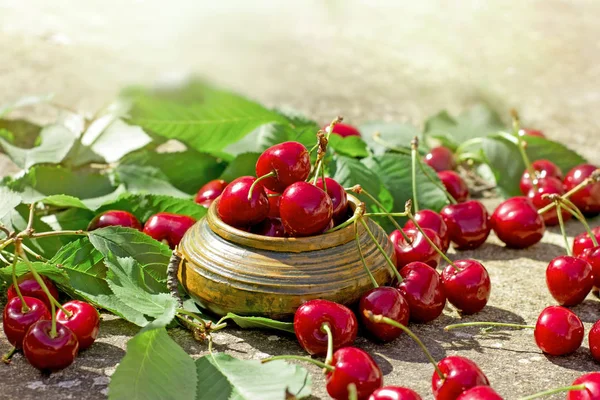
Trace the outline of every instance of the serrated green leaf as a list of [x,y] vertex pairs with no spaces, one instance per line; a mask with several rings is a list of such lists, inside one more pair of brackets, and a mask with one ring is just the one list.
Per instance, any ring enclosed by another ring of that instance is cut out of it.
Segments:
[[[151,142],[151,138],[145,133],[141,127],[127,124],[122,119],[115,119],[98,134],[93,136],[90,135],[90,131],[93,127],[93,124],[90,128],[84,135],[81,140],[82,144],[89,146],[95,153],[101,156],[108,163],[116,162],[126,155],[142,148]],[[118,146],[114,145],[118,142]]]
[[[38,273],[49,278],[50,279],[61,286],[70,287],[69,278],[65,271],[58,268],[56,266],[49,263],[39,262],[31,262],[32,265]],[[8,283],[12,283],[12,266],[8,266],[0,269],[0,279]],[[28,265],[23,262],[18,262],[16,266],[16,275],[19,277],[30,272]]]
[[[405,123],[375,121],[372,121],[362,124],[358,127],[362,138],[375,155],[380,155],[386,152],[388,148],[376,142],[373,135],[379,131],[381,140],[393,147],[403,149],[410,153],[410,142],[415,136],[422,139],[422,133],[413,125]],[[421,147],[426,147],[424,142]]]
[[16,207],[20,204],[22,200],[21,195],[5,187],[0,187],[0,223],[6,227],[10,228],[12,225],[7,217],[11,212]]
[[167,212],[184,215],[199,219],[206,215],[207,209],[190,200],[174,198],[169,196],[148,194],[135,194],[125,193],[115,200],[104,204],[96,210],[97,214],[110,210],[122,210],[130,212],[142,222],[146,221],[153,215],[160,212]]
[[363,158],[369,156],[369,152],[367,150],[367,145],[361,138],[356,136],[342,137],[335,134],[330,135],[329,144],[335,152],[346,156]]
[[221,319],[222,321],[229,320],[233,320],[240,328],[251,329],[276,330],[294,334],[294,326],[293,322],[284,322],[262,317],[244,316],[240,316],[233,313],[228,313]]
[[129,192],[142,194],[149,193],[176,197],[181,198],[189,198],[190,195],[181,191],[176,188],[168,181],[168,178],[158,167],[120,164],[115,170],[114,173],[116,183],[123,184]]
[[220,178],[228,182],[230,182],[242,176],[255,176],[256,163],[261,153],[244,153],[239,155],[230,163],[222,174]]
[[81,200],[76,197],[60,194],[54,195],[49,196],[39,201],[44,204],[61,208],[78,208],[82,209],[89,210],[89,209]]

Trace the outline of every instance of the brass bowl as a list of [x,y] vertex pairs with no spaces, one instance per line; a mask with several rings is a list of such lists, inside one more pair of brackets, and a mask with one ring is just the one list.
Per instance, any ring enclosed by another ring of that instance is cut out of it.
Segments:
[[[179,247],[183,261],[178,274],[179,280],[187,291],[200,305],[221,316],[229,312],[249,316],[263,316],[278,319],[289,319],[303,302],[319,298],[347,304],[357,301],[362,293],[372,288],[372,284],[362,264],[356,243],[353,224],[338,231],[317,236],[300,238],[272,238],[246,232],[227,225],[219,217],[216,211],[217,200],[210,206],[207,216],[198,221],[184,236]],[[378,283],[385,284],[391,280],[392,271],[364,228],[359,224],[359,237],[366,262]],[[364,218],[379,243],[394,262],[395,254],[393,246],[384,230],[372,220]],[[350,205],[354,210],[360,203],[356,197],[349,196]]]

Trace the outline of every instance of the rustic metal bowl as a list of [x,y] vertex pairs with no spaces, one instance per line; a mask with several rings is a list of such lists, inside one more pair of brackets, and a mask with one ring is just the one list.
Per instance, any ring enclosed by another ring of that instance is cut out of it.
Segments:
[[[211,206],[206,216],[196,223],[185,235],[179,247],[183,261],[178,273],[179,280],[191,296],[205,308],[219,315],[229,312],[250,316],[264,316],[277,319],[289,319],[300,305],[307,300],[319,298],[347,304],[357,301],[361,294],[373,287],[359,257],[353,225],[328,234],[302,238],[271,238],[242,231],[225,224],[219,217],[216,211],[217,200]],[[359,236],[366,262],[378,283],[384,284],[390,281],[392,273],[384,258],[364,228],[359,224]],[[384,230],[374,222],[366,217],[366,222],[379,243],[394,262],[395,254],[393,246]],[[350,206],[354,209],[361,203],[355,197],[349,196]]]

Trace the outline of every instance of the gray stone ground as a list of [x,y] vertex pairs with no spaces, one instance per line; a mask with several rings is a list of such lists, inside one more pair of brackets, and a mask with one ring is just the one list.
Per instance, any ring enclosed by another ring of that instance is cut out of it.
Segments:
[[[56,92],[58,102],[90,113],[111,99],[125,83],[149,83],[175,79],[194,71],[269,104],[291,106],[324,121],[340,113],[355,122],[373,119],[404,119],[420,124],[426,116],[446,107],[455,113],[476,101],[488,101],[503,109],[517,107],[528,124],[542,129],[553,139],[563,141],[599,165],[600,90],[599,29],[600,3],[584,0],[433,2],[377,2],[378,6],[333,0],[291,3],[227,1],[217,5],[213,2],[89,0],[83,4],[63,0],[0,1],[0,103],[29,94]],[[446,333],[441,328],[459,317],[449,308],[441,319],[427,325],[412,325],[436,358],[458,353],[477,361],[499,393],[509,399],[570,382],[585,372],[599,369],[589,356],[587,345],[568,357],[546,357],[536,348],[530,331],[495,332],[482,336],[475,330]],[[80,356],[72,367],[51,376],[42,376],[17,355],[10,366],[0,368],[2,399],[104,399],[110,376],[124,353],[125,343],[138,329],[105,314],[98,343]],[[489,305],[482,312],[465,320],[494,320],[533,323],[542,307],[555,303],[545,289],[544,268],[552,258],[562,253],[559,231],[551,229],[540,244],[523,251],[505,250],[494,236],[480,250],[459,254],[483,261],[492,276],[493,290]],[[410,386],[429,399],[432,368],[409,338],[403,337],[390,344],[376,345],[362,338],[356,343],[373,353],[385,373],[385,383]],[[256,359],[269,355],[301,352],[294,339],[232,329],[216,336],[216,349],[239,357]],[[574,308],[589,328],[600,316],[598,299],[591,295],[583,304]],[[204,354],[206,347],[193,341],[186,332],[174,330],[173,337],[195,357]],[[15,114],[45,120],[53,115],[43,106]],[[312,367],[315,397],[327,398],[319,370]],[[0,160],[0,175],[15,171],[8,163]],[[574,222],[567,225],[571,236],[581,231]],[[8,350],[7,342],[0,337],[0,352]]]

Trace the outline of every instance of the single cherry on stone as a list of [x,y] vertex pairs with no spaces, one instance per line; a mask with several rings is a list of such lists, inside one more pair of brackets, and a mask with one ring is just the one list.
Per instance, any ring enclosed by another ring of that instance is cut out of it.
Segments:
[[438,176],[444,186],[450,195],[459,203],[466,202],[469,198],[469,189],[466,183],[459,174],[453,171],[442,171],[437,173]]
[[456,162],[454,158],[454,153],[448,148],[443,146],[439,146],[433,148],[428,152],[424,158],[425,163],[427,164],[437,172],[452,170],[456,169]]
[[210,181],[201,187],[198,191],[196,195],[194,200],[196,203],[208,208],[217,197],[220,196],[229,183],[224,180],[220,179],[216,179]]
[[[594,216],[600,213],[600,182],[595,182],[584,187],[570,196],[570,200],[587,216]],[[587,179],[598,168],[593,165],[589,164],[582,164],[571,169],[566,175],[563,181],[565,187],[565,191],[569,191]]]
[[594,283],[592,267],[585,259],[573,257],[567,255],[554,258],[549,264],[546,270],[546,281],[548,289],[555,300],[562,306],[573,306],[582,302],[592,289]]
[[437,271],[426,264],[421,262],[413,262],[403,267],[399,272],[403,280],[395,285],[403,295],[409,306],[409,316],[411,321],[423,323],[431,321],[437,318],[442,313],[446,303],[446,297],[440,277]]
[[39,320],[50,318],[50,313],[44,302],[37,298],[24,296],[25,303],[29,309],[24,312],[23,305],[19,297],[14,297],[8,300],[3,312],[3,329],[7,339],[14,347],[18,349],[22,347],[23,339],[31,326]]
[[[528,199],[531,201],[535,208],[539,210],[552,203],[552,200],[543,195],[555,195],[562,196],[564,193],[563,183],[558,179],[553,177],[549,177],[537,180],[537,188],[532,187],[527,194]],[[542,214],[546,226],[553,226],[558,224],[559,220],[556,208],[555,206]],[[561,213],[563,221],[569,220],[573,215],[569,212],[561,208]]]
[[455,400],[464,392],[472,388],[479,386],[489,386],[489,380],[476,363],[464,357],[458,356],[448,356],[439,361],[438,366],[443,375],[441,378],[435,370],[432,376],[432,389],[434,396],[437,400]]
[[465,391],[459,396],[458,396],[457,400],[503,400],[503,398],[493,389],[489,386],[476,386],[472,388]]
[[56,320],[64,326],[71,330],[77,338],[80,350],[88,348],[92,345],[98,336],[100,321],[100,316],[97,310],[88,303],[77,300],[72,300],[62,305],[62,308],[70,313],[68,316],[62,309],[57,310]]
[[592,327],[589,332],[588,337],[588,342],[590,351],[592,356],[595,360],[600,362],[600,320],[597,320]]
[[403,387],[397,386],[386,386],[381,388],[374,391],[368,399],[369,400],[422,400],[419,394],[411,389]]
[[79,347],[78,341],[76,335],[69,329],[60,323],[56,323],[56,335],[52,337],[52,322],[48,320],[40,320],[30,327],[23,340],[23,352],[28,362],[34,367],[40,370],[55,371],[63,369],[72,364],[78,353]]
[[[444,253],[448,250],[450,242],[449,230],[442,215],[432,210],[425,209],[427,210],[420,210],[413,215],[420,227],[433,230],[439,238],[441,242],[441,249]],[[404,226],[404,230],[411,229],[416,229],[414,222],[409,219]]]
[[470,258],[465,260],[458,260],[445,267],[441,274],[441,279],[447,299],[452,304],[463,314],[473,314],[478,312],[485,307],[488,301],[491,290],[491,283],[489,275],[485,267],[480,263]]
[[534,331],[535,342],[542,351],[553,356],[558,356],[572,353],[580,347],[584,336],[584,327],[581,321],[575,313],[568,309],[560,306],[548,306],[539,315]]
[[281,196],[280,203],[280,217],[287,233],[291,236],[309,236],[322,233],[325,228],[332,222],[333,208],[332,200],[326,192],[316,186],[306,182],[296,182],[288,187]]
[[375,323],[365,316],[365,311],[369,311],[377,315],[382,315],[391,319],[405,326],[409,323],[409,304],[399,290],[392,287],[381,286],[372,289],[364,293],[361,297],[359,303],[359,316],[364,327],[376,338],[382,341],[386,342],[394,340],[402,334],[403,330],[390,325]]
[[[18,284],[21,294],[24,296],[36,298],[40,300],[45,304],[48,310],[51,306],[51,302],[43,289],[31,273],[26,273],[17,279]],[[51,280],[46,277],[42,276],[42,280],[46,285],[53,298],[58,299],[59,294],[57,289]],[[8,300],[18,297],[18,296],[13,284],[11,284],[7,291],[7,296]]]
[[348,203],[346,191],[344,189],[338,182],[331,178],[326,177],[324,186],[322,178],[317,179],[316,186],[324,190],[326,189],[326,193],[328,194],[331,199],[333,208],[333,217],[334,221],[339,222],[346,217],[348,208]]
[[476,200],[471,200],[463,203],[446,205],[440,212],[448,228],[449,236],[450,240],[455,244],[455,248],[459,250],[469,250],[478,248],[484,243],[489,235],[491,228],[489,215],[484,205],[480,202]]
[[259,157],[256,164],[256,175],[265,188],[281,193],[288,187],[294,183],[307,180],[311,169],[310,156],[308,151],[305,146],[298,142],[289,141],[275,145],[265,150]]
[[251,198],[247,199],[251,187],[256,180],[256,178],[249,176],[243,176],[232,181],[223,192],[217,203],[217,212],[222,221],[229,225],[240,228],[248,227],[259,223],[265,219],[269,213],[269,201],[262,185],[258,184],[253,189]]
[[545,224],[542,216],[538,214],[537,210],[528,198],[521,196],[517,196],[509,199],[500,204],[493,213],[491,219],[491,225],[498,238],[511,248],[521,249],[529,247],[539,242],[542,238],[545,231]]
[[142,230],[142,226],[138,219],[132,214],[126,211],[118,210],[110,210],[96,216],[90,223],[87,230],[89,231],[110,226],[119,226],[132,228],[140,231]]
[[[539,184],[539,181],[548,178],[555,178],[562,182],[563,176],[562,170],[553,162],[545,159],[540,159],[531,163],[531,168],[535,171],[536,175],[534,178],[536,180],[536,184]],[[520,185],[520,190],[523,195],[527,195],[534,186],[528,169],[526,169],[521,176]]]
[[188,216],[164,212],[160,212],[150,217],[144,226],[143,232],[158,241],[166,241],[171,249],[174,249],[180,242],[184,235],[190,227],[194,225],[196,221],[194,218]]
[[[435,269],[440,262],[441,257],[438,253],[429,243],[422,233],[416,229],[403,229],[403,231],[395,230],[388,236],[394,246],[396,257],[396,263],[398,270],[413,262],[422,262]],[[431,229],[423,228],[423,231],[427,236],[438,248],[442,247],[442,242],[435,232]]]
[[378,365],[368,353],[356,347],[344,347],[334,352],[331,365],[335,368],[326,372],[326,388],[328,393],[333,399],[340,400],[345,400],[349,398],[348,386],[354,383],[356,390],[357,400],[367,400],[372,393],[377,389],[381,388],[383,383],[383,375]]

